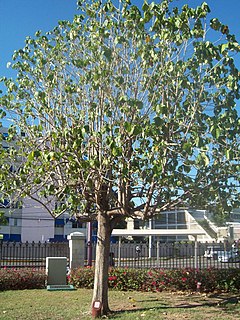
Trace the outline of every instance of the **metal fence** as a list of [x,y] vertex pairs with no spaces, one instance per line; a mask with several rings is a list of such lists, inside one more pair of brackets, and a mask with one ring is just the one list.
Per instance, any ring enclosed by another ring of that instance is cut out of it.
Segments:
[[[237,248],[233,248],[230,243],[209,243],[183,242],[167,243],[155,242],[150,245],[148,243],[126,242],[119,242],[115,243],[111,243],[111,251],[109,259],[109,265],[117,267],[142,268],[162,268],[166,269],[183,268],[196,268],[200,269],[207,268],[240,268],[240,256],[237,252]],[[23,267],[42,268],[46,268],[46,257],[67,257],[69,260],[70,251],[68,242],[48,243],[36,243],[6,242],[0,241],[0,267],[10,267],[19,268]],[[92,244],[92,264],[94,265],[96,253],[96,243]],[[86,243],[85,259],[87,265],[87,252],[89,251]]]
[[233,249],[231,243],[226,242],[218,243],[182,242],[167,243],[155,242],[150,245],[147,243],[135,243],[131,242],[125,243],[119,243],[111,244],[111,251],[112,253],[110,258],[115,257],[110,263],[118,267],[143,268],[162,268],[166,269],[183,268],[196,268],[200,269],[209,268],[216,268],[220,269],[225,268],[240,268],[240,256],[237,248]]
[[39,243],[32,242],[28,242],[24,243],[20,242],[0,242],[0,267],[10,267],[19,268],[23,267],[42,268],[46,268],[46,257],[65,257],[69,258],[69,246],[68,242],[49,243],[45,242],[46,243],[37,242]]

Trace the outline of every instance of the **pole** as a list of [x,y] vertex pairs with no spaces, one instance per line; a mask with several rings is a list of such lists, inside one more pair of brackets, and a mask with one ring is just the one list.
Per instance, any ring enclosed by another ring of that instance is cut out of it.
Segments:
[[198,249],[197,234],[195,237],[194,235],[195,241],[194,256],[194,266],[196,270],[198,268],[198,264],[197,255]]
[[[148,255],[150,260],[152,257],[152,237],[153,236],[149,235],[149,250]],[[149,228],[151,231],[152,227],[152,219],[150,219],[149,222]]]
[[123,237],[119,236],[118,247],[118,267],[120,267],[121,259],[121,242],[122,238]]
[[160,243],[158,239],[157,242],[157,266],[159,269],[160,263],[160,251],[159,253],[160,249]]
[[92,266],[92,222],[90,221],[91,222],[87,222],[87,266]]

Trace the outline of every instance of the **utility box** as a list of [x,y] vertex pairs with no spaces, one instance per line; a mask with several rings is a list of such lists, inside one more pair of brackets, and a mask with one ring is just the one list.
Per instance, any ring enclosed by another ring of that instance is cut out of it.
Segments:
[[67,262],[67,258],[65,257],[47,257],[46,260],[46,266],[47,280],[47,284],[50,285],[66,285],[66,280]]

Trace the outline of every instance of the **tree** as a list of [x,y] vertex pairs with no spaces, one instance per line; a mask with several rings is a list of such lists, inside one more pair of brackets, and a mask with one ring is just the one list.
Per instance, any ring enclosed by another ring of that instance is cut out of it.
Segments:
[[226,209],[239,203],[239,194],[237,188],[239,181],[239,126],[240,122],[235,100],[239,98],[239,72],[234,63],[234,57],[239,51],[240,47],[234,36],[230,34],[228,28],[215,19],[208,21],[209,6],[205,3],[196,8],[190,8],[186,5],[181,9],[175,8],[170,1],[165,0],[158,4],[144,2],[141,10],[126,0],[116,6],[112,1],[95,1],[79,3],[80,14],[74,17],[73,22],[63,21],[53,30],[44,36],[38,31],[34,38],[26,38],[26,47],[14,53],[12,68],[18,71],[17,80],[3,78],[8,92],[1,95],[2,117],[11,118],[8,141],[13,140],[11,148],[1,151],[1,192],[13,202],[20,198],[29,197],[43,203],[55,217],[67,210],[78,217],[88,220],[98,219],[97,249],[93,301],[98,300],[102,301],[102,315],[109,311],[108,298],[108,269],[111,231],[118,222],[128,217],[150,218],[156,213],[183,203],[193,206],[219,206]]

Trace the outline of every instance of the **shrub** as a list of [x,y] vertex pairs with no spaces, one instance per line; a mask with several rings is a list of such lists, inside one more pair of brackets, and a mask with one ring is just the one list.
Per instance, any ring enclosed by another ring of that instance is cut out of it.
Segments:
[[113,268],[109,270],[109,288],[111,288],[123,291],[135,290],[137,291],[142,290],[143,285],[146,281],[147,275],[145,270],[138,269],[118,268]]
[[[212,292],[216,290],[223,291],[235,291],[240,289],[240,270],[234,269],[221,270],[212,268],[197,270],[191,268],[187,269],[175,269],[171,270],[159,269],[153,269],[149,270],[143,269],[117,268],[110,268],[108,277],[109,287],[110,288],[123,291],[131,290],[144,291],[152,291],[150,292],[167,290],[176,291],[189,291]],[[80,268],[71,272],[68,281],[77,288],[93,288],[94,274],[93,268]]]
[[34,289],[38,289],[43,288],[45,287],[46,277],[45,271],[38,270],[26,268],[19,269],[7,268],[2,268],[4,269],[0,269],[0,291],[9,290]]
[[[124,291],[145,291],[156,292],[165,290],[178,291],[191,291],[210,292],[217,291],[234,292],[240,290],[240,270],[232,268],[226,269],[216,269],[212,268],[197,270],[191,268],[187,269],[174,269],[170,270],[162,269],[152,269],[148,270],[144,269],[118,268],[110,268],[108,278],[109,288]],[[32,289],[44,288],[46,280],[45,271],[26,268],[19,269],[4,268],[0,270],[0,290],[9,290]],[[92,289],[94,281],[94,269],[87,267],[73,270],[68,277],[68,283],[73,284],[75,288],[87,288]]]
[[71,271],[67,278],[69,283],[74,285],[74,287],[79,288],[86,288],[91,289],[93,288],[94,278],[94,269],[90,267],[85,267],[87,268],[78,268]]
[[[146,280],[146,272],[143,270],[123,268],[111,268],[109,271],[108,284],[109,282],[109,288],[112,288],[123,291],[130,290],[141,290],[143,284]],[[68,277],[68,282],[73,285],[77,288],[93,288],[94,280],[94,269],[89,267],[85,268],[79,268],[72,271]]]

